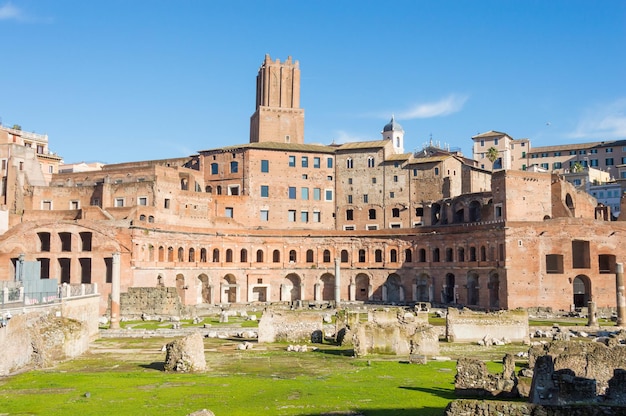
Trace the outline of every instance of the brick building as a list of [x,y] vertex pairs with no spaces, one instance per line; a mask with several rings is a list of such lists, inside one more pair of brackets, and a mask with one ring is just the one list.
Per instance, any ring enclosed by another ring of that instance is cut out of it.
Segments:
[[[120,252],[122,292],[131,287],[174,286],[185,304],[252,302],[335,301],[335,284],[339,284],[340,300],[392,303],[427,301],[444,305],[464,305],[488,309],[544,306],[567,310],[593,299],[601,307],[615,304],[614,264],[626,257],[620,239],[626,232],[624,221],[609,222],[594,198],[554,174],[508,169],[493,172],[457,153],[430,146],[412,154],[404,152],[404,131],[394,119],[383,128],[381,140],[327,146],[306,144],[300,138],[304,110],[299,109],[299,63],[272,61],[267,56],[257,79],[257,109],[251,120],[251,142],[201,151],[190,157],[109,165],[83,172],[54,173],[42,181],[8,179],[1,218],[5,231],[0,237],[0,279],[13,280],[16,260],[21,255],[41,263],[41,276],[67,283],[98,283],[102,295],[101,310],[106,310],[110,287],[113,252]],[[18,160],[7,156],[7,164],[14,166]]]

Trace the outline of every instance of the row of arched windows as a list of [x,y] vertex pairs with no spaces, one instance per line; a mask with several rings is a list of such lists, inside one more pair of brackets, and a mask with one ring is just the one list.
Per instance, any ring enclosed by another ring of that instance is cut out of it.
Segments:
[[[258,249],[254,252],[253,257],[250,257],[247,249],[241,248],[237,254],[231,248],[221,251],[217,247],[210,251],[203,247],[199,251],[192,247],[186,250],[182,247],[178,248],[159,246],[155,257],[154,246],[148,246],[148,260],[164,262],[224,262],[228,263],[235,262],[245,263],[252,262],[262,263],[267,262],[279,263],[283,261],[281,250],[276,249],[266,255],[266,250]],[[471,262],[504,259],[504,246],[500,243],[498,257],[495,256],[495,247],[491,247],[490,254],[485,245],[478,247],[470,246],[467,254],[465,247],[459,247],[455,250],[448,247],[442,251],[439,247],[434,248],[429,252],[424,248],[417,249],[415,261],[420,263],[431,262]],[[388,262],[395,263],[402,261],[406,263],[414,263],[414,250],[410,248],[404,249],[404,259],[400,259],[399,251],[393,248],[388,251],[386,256],[382,249],[373,250],[373,262],[378,263]],[[357,253],[357,262],[362,263],[368,262],[368,249],[359,249]],[[330,264],[333,260],[333,256],[330,250],[324,249],[321,253],[321,262]],[[312,263],[316,261],[316,252],[312,249],[308,249],[305,253],[305,263]],[[298,251],[292,249],[287,252],[287,262],[298,263]],[[350,252],[344,249],[339,252],[340,263],[350,263]]]

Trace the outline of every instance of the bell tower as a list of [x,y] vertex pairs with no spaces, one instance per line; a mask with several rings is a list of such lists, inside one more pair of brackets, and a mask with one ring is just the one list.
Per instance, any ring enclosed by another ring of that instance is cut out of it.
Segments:
[[256,107],[250,122],[250,143],[261,142],[304,143],[304,110],[300,108],[300,77],[299,62],[289,57],[282,64],[278,58],[273,62],[267,53],[257,75],[256,88]]

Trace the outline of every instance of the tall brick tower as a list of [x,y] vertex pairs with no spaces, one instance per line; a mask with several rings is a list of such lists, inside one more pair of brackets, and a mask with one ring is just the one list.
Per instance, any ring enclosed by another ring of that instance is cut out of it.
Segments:
[[304,110],[300,108],[300,73],[298,61],[293,62],[290,56],[282,63],[278,59],[272,61],[268,53],[259,70],[257,77],[256,100],[256,108],[254,113],[251,117],[250,130],[250,143],[261,142],[304,143]]

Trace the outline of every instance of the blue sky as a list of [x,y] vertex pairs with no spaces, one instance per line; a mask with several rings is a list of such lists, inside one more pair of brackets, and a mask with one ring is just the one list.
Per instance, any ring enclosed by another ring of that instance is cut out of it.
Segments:
[[301,63],[301,105],[305,110],[305,142],[326,144],[360,140],[376,140],[393,113],[405,130],[405,150],[418,150],[431,139],[471,155],[471,136],[490,130],[504,131],[515,138],[530,138],[533,146],[626,138],[626,0],[431,1],[221,1],[198,0],[168,1],[0,0],[0,37],[2,44],[0,119],[4,125],[20,124],[24,130],[49,134],[50,148],[68,163],[83,161],[121,162],[186,156],[201,150],[249,142],[249,119],[254,110],[256,73],[266,53],[282,61],[290,55]]

